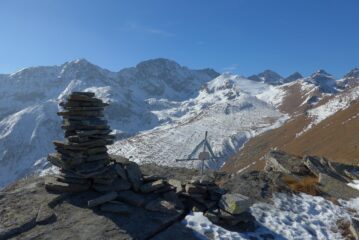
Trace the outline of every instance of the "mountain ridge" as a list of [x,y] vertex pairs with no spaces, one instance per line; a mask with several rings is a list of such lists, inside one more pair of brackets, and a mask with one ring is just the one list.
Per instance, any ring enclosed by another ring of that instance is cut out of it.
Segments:
[[[55,113],[60,110],[58,103],[73,91],[90,91],[110,105],[105,112],[118,142],[110,151],[130,157],[139,162],[156,162],[173,165],[176,158],[190,154],[193,149],[203,138],[204,132],[209,130],[209,138],[215,152],[219,159],[217,163],[208,163],[209,167],[217,169],[232,155],[241,149],[247,141],[271,129],[280,127],[288,117],[297,115],[301,111],[306,111],[327,102],[332,96],[342,93],[340,89],[336,92],[322,92],[319,85],[303,77],[285,84],[269,84],[261,80],[257,82],[232,74],[220,74],[211,69],[192,70],[173,61],[161,58],[144,61],[133,67],[123,69],[117,72],[112,72],[91,63],[84,59],[73,60],[58,66],[27,68],[9,75],[0,75],[0,177],[1,186],[33,171],[42,173],[42,170],[48,168],[45,160],[46,154],[53,151],[50,139],[61,139],[60,122]],[[348,77],[353,84],[358,80]],[[186,167],[197,167],[189,163]],[[344,83],[345,79],[335,81]]]

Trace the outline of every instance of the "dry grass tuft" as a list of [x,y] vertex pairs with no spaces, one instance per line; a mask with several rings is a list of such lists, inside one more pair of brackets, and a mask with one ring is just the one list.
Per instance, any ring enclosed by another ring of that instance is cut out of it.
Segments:
[[321,192],[317,189],[318,179],[317,177],[313,177],[311,176],[302,178],[298,180],[293,177],[289,176],[285,176],[284,175],[283,180],[288,186],[292,191],[297,192],[302,192],[310,195],[317,196],[321,195]]

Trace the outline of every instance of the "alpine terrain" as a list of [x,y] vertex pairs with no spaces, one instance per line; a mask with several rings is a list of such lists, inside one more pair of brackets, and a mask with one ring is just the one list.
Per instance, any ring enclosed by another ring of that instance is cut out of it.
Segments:
[[[38,172],[48,168],[45,160],[48,153],[53,152],[52,139],[62,139],[60,123],[56,113],[59,109],[59,103],[73,91],[90,91],[103,100],[111,103],[106,111],[106,115],[117,141],[110,149],[111,153],[121,154],[137,162],[154,162],[164,165],[175,165],[175,159],[186,157],[204,137],[205,131],[209,131],[209,140],[217,159],[208,163],[211,168],[218,169],[228,157],[234,154],[250,138],[269,129],[279,126],[287,117],[270,103],[280,101],[276,96],[278,91],[267,83],[253,81],[230,74],[220,74],[211,69],[192,70],[166,59],[157,59],[141,62],[135,67],[124,69],[118,72],[112,72],[101,68],[83,59],[79,59],[56,66],[27,68],[12,74],[2,74],[0,80],[0,186],[4,186],[18,178],[33,172]],[[255,96],[268,94],[272,97],[267,101]],[[178,166],[196,167],[190,162],[177,164]]]

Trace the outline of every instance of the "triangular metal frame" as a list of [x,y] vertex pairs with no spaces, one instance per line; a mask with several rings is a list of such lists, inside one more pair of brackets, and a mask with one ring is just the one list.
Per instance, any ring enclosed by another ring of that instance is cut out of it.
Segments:
[[[204,161],[207,160],[217,160],[217,158],[214,154],[212,149],[207,139],[208,131],[206,131],[204,140],[201,141],[188,156],[187,158],[183,159],[176,159],[176,161],[192,161],[201,160],[202,162],[201,171],[201,175],[203,175],[204,169]],[[204,159],[194,158],[194,155],[198,152],[201,147],[203,147],[203,152],[205,152],[207,147],[209,153],[211,156],[212,157],[208,159]]]

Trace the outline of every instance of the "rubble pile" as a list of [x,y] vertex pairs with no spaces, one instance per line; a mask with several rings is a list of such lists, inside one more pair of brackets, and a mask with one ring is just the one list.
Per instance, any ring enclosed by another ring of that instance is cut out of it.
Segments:
[[207,175],[195,177],[182,187],[180,194],[181,198],[184,198],[186,203],[190,204],[192,211],[197,211],[204,212],[204,215],[215,224],[223,226],[227,228],[245,231],[253,231],[255,228],[255,220],[249,210],[250,207],[253,203],[248,197],[237,193],[227,193],[225,189],[219,187],[215,182],[215,176],[208,172]]
[[[113,138],[110,134],[111,131],[104,118],[103,111],[106,105],[92,93],[86,92],[72,92],[66,102],[60,103],[64,110],[58,113],[63,119],[62,127],[65,131],[65,141],[55,141],[56,152],[48,156],[49,161],[60,168],[60,173],[45,178],[45,188],[51,192],[60,192],[77,193],[89,191],[95,191],[98,195],[87,202],[88,208],[95,208],[103,212],[125,215],[131,214],[131,207],[139,207],[148,211],[153,211],[165,214],[173,214],[179,217],[192,210],[204,212],[214,223],[226,226],[237,227],[244,230],[253,230],[255,219],[248,213],[251,202],[246,196],[238,194],[230,194],[216,184],[214,175],[209,174],[196,177],[186,183],[176,179],[167,179],[163,177],[154,175],[144,175],[137,164],[123,157],[108,155],[106,145],[113,143]],[[253,225],[248,225],[249,221]]]

